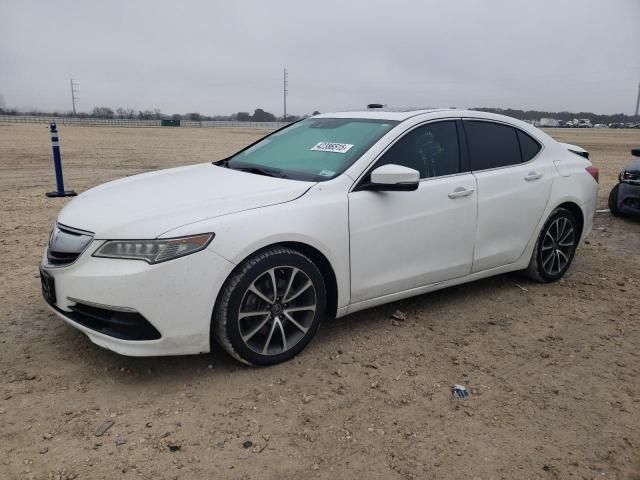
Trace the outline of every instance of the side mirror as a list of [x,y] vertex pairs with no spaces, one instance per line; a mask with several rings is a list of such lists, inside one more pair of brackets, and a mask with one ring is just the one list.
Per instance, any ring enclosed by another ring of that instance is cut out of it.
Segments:
[[420,175],[418,171],[404,166],[393,164],[388,164],[379,167],[373,170],[370,175],[370,182],[363,184],[361,188],[365,190],[380,191],[413,191],[417,189],[419,185]]

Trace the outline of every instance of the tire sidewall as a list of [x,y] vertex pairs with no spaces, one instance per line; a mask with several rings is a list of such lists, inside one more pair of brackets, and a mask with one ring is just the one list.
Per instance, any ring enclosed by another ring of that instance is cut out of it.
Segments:
[[[247,269],[242,271],[236,283],[232,286],[233,290],[228,297],[228,301],[223,310],[226,314],[225,331],[226,337],[236,353],[245,361],[254,365],[271,365],[291,359],[301,351],[311,340],[317,331],[324,316],[326,308],[326,287],[321,273],[312,261],[297,252],[274,253],[264,258],[259,255],[260,260],[256,262]],[[304,337],[294,346],[285,352],[275,355],[262,355],[255,352],[248,347],[241,338],[238,322],[238,313],[245,293],[253,281],[268,270],[280,266],[292,266],[300,269],[310,278],[315,289],[316,297],[316,309],[313,321]]]
[[[545,224],[540,234],[536,247],[536,260],[539,278],[544,282],[553,282],[559,280],[566,272],[570,267],[574,258],[580,238],[580,231],[577,220],[574,214],[568,210],[563,208],[559,208],[554,211]],[[568,262],[562,270],[556,274],[549,274],[544,270],[542,260],[542,247],[544,237],[550,225],[559,218],[566,218],[570,221],[575,233],[574,237],[573,246]]]
[[621,213],[618,207],[618,201],[619,183],[614,186],[609,195],[608,202],[609,209],[613,216],[621,216]]

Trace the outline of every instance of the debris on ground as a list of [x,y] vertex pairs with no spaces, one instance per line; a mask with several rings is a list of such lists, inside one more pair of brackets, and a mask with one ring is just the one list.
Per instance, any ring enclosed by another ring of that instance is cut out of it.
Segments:
[[469,394],[465,386],[456,384],[451,387],[451,392],[453,397],[463,399],[468,398]]
[[378,365],[374,363],[362,363],[362,366],[366,368],[375,369],[375,370],[379,369],[379,365]]
[[524,287],[519,284],[514,282],[513,284],[521,290],[525,292],[528,292],[528,289]]
[[95,435],[96,437],[100,437],[104,435],[114,424],[115,422],[112,420],[107,420],[96,430]]
[[168,442],[167,447],[171,452],[176,452],[180,450],[181,450],[182,446],[180,444],[174,443],[169,443]]

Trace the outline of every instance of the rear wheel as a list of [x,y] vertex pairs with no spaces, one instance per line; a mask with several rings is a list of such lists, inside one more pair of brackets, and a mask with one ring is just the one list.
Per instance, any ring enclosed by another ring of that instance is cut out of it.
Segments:
[[319,270],[312,261],[297,251],[287,248],[277,247],[259,253],[245,261],[224,285],[215,309],[213,319],[213,331],[216,341],[231,355],[242,362],[255,365],[270,365],[288,360],[301,351],[315,334],[324,315],[326,304],[326,291],[323,278]]
[[609,195],[608,202],[608,206],[611,213],[615,216],[621,216],[622,214],[618,207],[618,200],[619,184],[616,184],[611,191]]
[[544,226],[537,241],[527,272],[534,279],[541,282],[551,282],[559,280],[565,273],[571,264],[580,238],[578,223],[573,213],[564,208],[558,208],[551,215]]

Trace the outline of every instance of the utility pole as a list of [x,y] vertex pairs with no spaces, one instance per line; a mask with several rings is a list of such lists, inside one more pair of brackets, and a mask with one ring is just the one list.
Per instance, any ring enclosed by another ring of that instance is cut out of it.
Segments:
[[635,115],[636,117],[639,116],[640,108],[640,81],[638,84],[638,91],[636,105],[635,111]]
[[72,101],[72,107],[74,117],[76,114],[76,103],[79,99],[77,96],[78,92],[77,88],[79,84],[73,81],[75,80],[71,79],[70,80],[71,95]]
[[287,70],[288,69],[284,68],[283,75],[283,93],[284,113],[284,117],[283,119],[286,123],[287,115],[287,103],[288,85],[287,74]]

